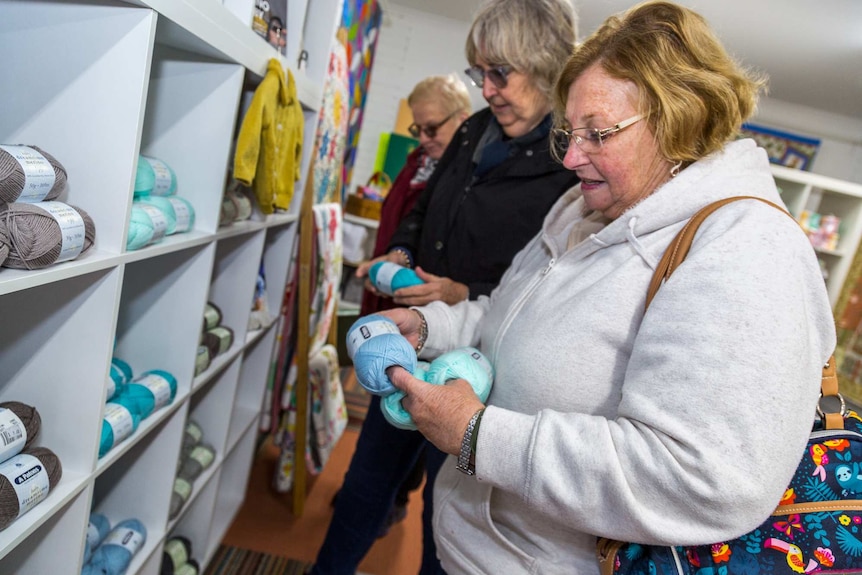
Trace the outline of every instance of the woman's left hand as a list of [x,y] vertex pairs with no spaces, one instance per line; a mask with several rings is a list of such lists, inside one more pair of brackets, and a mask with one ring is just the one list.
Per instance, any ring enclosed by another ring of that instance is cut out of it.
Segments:
[[444,385],[434,385],[413,377],[411,373],[400,367],[391,367],[386,372],[395,387],[407,394],[402,400],[402,405],[410,413],[420,432],[440,450],[457,456],[460,452],[461,443],[469,421],[475,412],[484,406],[467,381],[463,379],[450,380]]
[[468,286],[445,277],[439,276],[425,272],[422,268],[417,266],[415,270],[417,275],[425,283],[400,289],[396,291],[393,297],[394,302],[403,306],[421,306],[436,301],[443,301],[449,305],[453,305],[469,298],[469,290]]

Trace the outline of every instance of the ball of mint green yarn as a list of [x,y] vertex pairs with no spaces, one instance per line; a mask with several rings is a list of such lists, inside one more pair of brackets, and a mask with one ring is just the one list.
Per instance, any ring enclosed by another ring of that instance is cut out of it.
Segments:
[[195,211],[193,205],[186,199],[176,195],[167,197],[174,209],[176,222],[174,233],[182,233],[190,231],[194,228],[195,218]]
[[138,201],[152,205],[159,209],[164,215],[167,222],[166,235],[170,235],[175,233],[177,225],[177,218],[173,203],[168,198],[154,195],[145,195],[134,198]]
[[131,210],[131,215],[126,245],[126,249],[131,251],[143,248],[153,240],[154,234],[154,228],[152,220],[146,212],[141,208],[133,203]]
[[134,195],[147,195],[151,194],[155,185],[156,177],[155,173],[151,165],[144,157],[139,155],[137,164],[134,191]]
[[153,195],[166,196],[175,194],[177,190],[177,179],[174,171],[165,161],[149,156],[143,156],[145,160],[149,163],[154,173],[154,184],[152,192]]
[[115,436],[114,429],[106,416],[103,420],[100,438],[99,453],[100,458],[106,454],[117,444],[136,431],[141,420],[142,419],[140,413],[135,405],[122,396],[119,396],[114,398],[106,404],[106,410],[112,410],[119,406],[118,411],[126,416],[123,419],[124,423],[130,424],[127,435]]
[[[400,429],[411,430],[416,430],[417,428],[410,414],[403,406],[401,401],[406,395],[400,390],[381,398],[381,409],[385,419],[392,425]],[[419,361],[416,368],[413,372],[413,376],[426,382],[427,371],[430,366],[429,362]]]
[[153,411],[171,403],[175,397],[177,388],[177,381],[173,375],[163,370],[150,370],[145,372],[126,385],[122,393],[121,397],[135,407],[140,414],[142,419],[149,417]]
[[441,385],[452,379],[463,379],[467,380],[481,401],[485,402],[489,396],[494,376],[493,367],[480,351],[471,347],[465,347],[448,352],[440,356],[432,362],[426,373],[426,382]]

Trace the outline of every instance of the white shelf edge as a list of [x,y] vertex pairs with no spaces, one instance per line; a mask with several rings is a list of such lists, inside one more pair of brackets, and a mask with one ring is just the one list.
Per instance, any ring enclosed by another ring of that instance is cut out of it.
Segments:
[[18,518],[0,534],[0,560],[4,557],[42,526],[49,519],[88,486],[91,480],[91,475],[82,473],[70,474],[64,470],[63,475],[55,488],[49,492],[48,497],[37,505],[27,513]]
[[348,213],[344,213],[343,216],[344,221],[346,221],[372,229],[379,229],[379,221],[367,218],[360,217]]
[[771,169],[774,176],[782,180],[803,184],[809,184],[814,187],[827,190],[833,192],[860,198],[862,198],[862,184],[857,184],[818,174],[778,165],[771,164]]
[[101,458],[98,459],[96,468],[93,473],[93,477],[97,478],[135,445],[146,438],[150,431],[170,416],[185,403],[186,399],[191,395],[188,391],[180,392],[179,391],[171,404],[162,407],[155,411],[140,423],[138,428],[133,434],[111,449]]

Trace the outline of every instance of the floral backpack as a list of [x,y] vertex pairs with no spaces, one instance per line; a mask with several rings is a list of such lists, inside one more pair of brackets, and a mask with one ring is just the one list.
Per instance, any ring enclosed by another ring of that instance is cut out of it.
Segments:
[[[626,543],[600,538],[596,544],[601,575],[768,575],[808,573],[862,573],[862,417],[847,409],[839,391],[833,356],[823,370],[821,405],[824,397],[840,404],[839,411],[825,412],[821,406],[800,464],[776,509],[758,528],[735,539],[708,545],[667,547]],[[733,197],[709,205],[697,213],[674,240],[657,268],[647,299],[647,306],[662,283],[685,257],[698,226],[713,211],[727,203],[741,199],[760,199],[745,197]]]

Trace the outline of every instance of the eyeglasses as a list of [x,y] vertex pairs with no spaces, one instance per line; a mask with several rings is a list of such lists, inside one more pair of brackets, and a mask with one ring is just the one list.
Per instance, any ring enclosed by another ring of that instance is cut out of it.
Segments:
[[552,132],[554,137],[554,145],[559,153],[564,156],[572,140],[583,152],[590,154],[598,152],[602,148],[604,141],[613,135],[645,118],[646,114],[639,114],[620,122],[611,127],[602,129],[583,127],[569,130],[562,128],[554,128]]
[[415,138],[419,138],[420,134],[424,132],[427,137],[432,139],[436,136],[438,128],[440,128],[456,115],[458,111],[456,110],[439,123],[435,124],[430,124],[423,127],[415,123],[412,124],[407,128],[409,133]]
[[464,71],[476,87],[483,88],[486,76],[492,82],[497,89],[504,89],[507,85],[509,75],[513,70],[511,66],[505,65],[490,67],[487,71],[479,66],[474,66],[469,68]]

